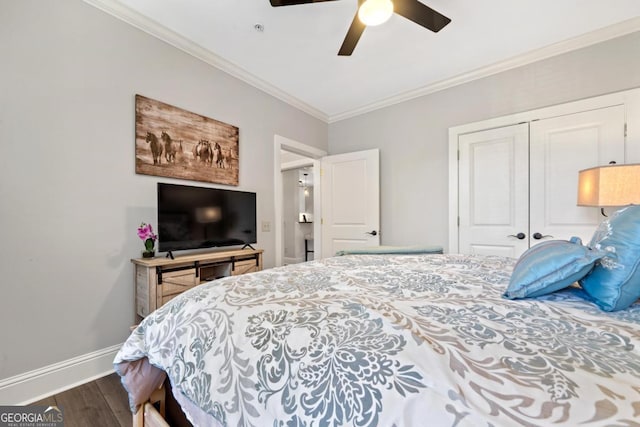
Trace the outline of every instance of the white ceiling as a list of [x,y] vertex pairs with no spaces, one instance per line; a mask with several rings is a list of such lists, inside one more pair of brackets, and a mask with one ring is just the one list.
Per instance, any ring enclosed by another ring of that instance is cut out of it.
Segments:
[[[420,0],[453,20],[437,35],[397,14],[380,27],[367,27],[351,57],[338,57],[337,52],[356,12],[357,0],[344,0],[273,8],[267,0],[84,0],[318,117],[330,122],[357,114],[590,44],[640,30],[640,0]],[[265,27],[263,32],[255,31],[257,22]]]

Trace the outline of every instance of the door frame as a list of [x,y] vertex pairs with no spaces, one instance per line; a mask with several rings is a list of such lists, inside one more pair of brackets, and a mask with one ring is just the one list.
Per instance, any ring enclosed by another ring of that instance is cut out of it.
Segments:
[[449,238],[448,253],[459,253],[459,236],[458,219],[459,207],[458,188],[459,184],[458,143],[459,136],[464,134],[560,116],[618,105],[623,105],[625,109],[626,132],[625,139],[625,163],[640,163],[640,88],[629,90],[566,103],[466,124],[449,128],[448,149],[449,179],[449,219],[448,223],[449,231]]
[[275,244],[275,267],[283,266],[283,238],[282,234],[283,206],[283,190],[281,156],[281,150],[289,151],[312,159],[314,186],[314,221],[313,225],[314,233],[314,254],[321,254],[322,244],[321,223],[319,220],[321,217],[321,196],[320,159],[328,154],[327,152],[294,140],[275,134],[274,139],[274,224],[273,228]]

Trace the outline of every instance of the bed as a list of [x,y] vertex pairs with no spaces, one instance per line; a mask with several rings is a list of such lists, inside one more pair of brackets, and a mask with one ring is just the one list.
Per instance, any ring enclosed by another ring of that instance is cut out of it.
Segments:
[[[135,423],[143,423],[142,410],[165,372],[176,399],[189,420],[196,426],[531,426],[535,425],[640,426],[640,302],[620,311],[605,312],[584,297],[582,289],[572,286],[538,298],[508,300],[504,296],[516,259],[480,255],[365,254],[335,257],[217,280],[188,291],[148,316],[131,334],[114,361],[130,396],[132,409],[139,412]],[[141,386],[143,371],[157,382]],[[156,416],[149,404],[150,418]]]

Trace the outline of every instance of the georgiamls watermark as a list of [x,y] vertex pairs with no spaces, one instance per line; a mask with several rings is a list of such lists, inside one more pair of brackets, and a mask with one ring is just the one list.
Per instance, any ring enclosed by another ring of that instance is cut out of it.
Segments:
[[0,406],[0,427],[64,427],[64,417],[62,408],[55,406],[39,406]]

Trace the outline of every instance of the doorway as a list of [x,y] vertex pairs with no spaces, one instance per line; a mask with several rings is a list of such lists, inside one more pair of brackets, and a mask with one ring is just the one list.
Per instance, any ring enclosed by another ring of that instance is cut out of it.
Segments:
[[[314,219],[321,219],[320,180],[320,159],[326,156],[326,152],[299,142],[275,134],[274,141],[274,170],[275,218],[274,222],[275,242],[275,266],[281,266],[288,263],[305,261],[305,252],[307,260],[314,259],[313,255],[321,253],[321,230],[320,221]],[[285,213],[285,202],[289,208]]]
[[[313,248],[313,243],[315,239],[313,227],[314,219],[313,195],[314,191],[313,174],[313,159],[308,158],[282,150],[281,154],[282,164],[282,183],[283,201],[282,220],[283,244],[283,264],[288,265],[313,260],[315,252]],[[304,166],[298,166],[301,162]]]

